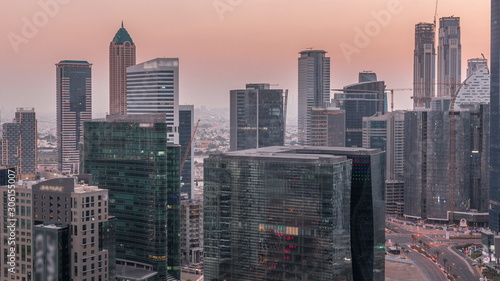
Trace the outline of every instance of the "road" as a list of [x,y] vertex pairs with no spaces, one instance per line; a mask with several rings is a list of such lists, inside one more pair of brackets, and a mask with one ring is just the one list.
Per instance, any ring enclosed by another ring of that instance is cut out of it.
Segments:
[[[412,245],[413,241],[412,234],[419,234],[419,240],[431,246],[427,253],[434,255],[437,250],[440,253],[437,259],[437,263],[444,267],[444,259],[446,259],[446,270],[449,271],[451,265],[452,267],[450,273],[459,276],[458,280],[477,280],[481,277],[478,270],[470,265],[472,262],[454,249],[455,246],[470,243],[481,243],[480,239],[462,240],[451,241],[444,238],[443,231],[436,231],[413,227],[405,227],[397,223],[391,222],[387,223],[398,230],[399,233],[386,234],[386,240],[390,239],[393,243],[397,243],[402,246],[405,245]],[[416,251],[412,250],[407,256],[414,261],[416,266],[420,268],[425,276],[431,281],[438,280],[447,280],[444,274],[437,264],[433,262],[429,259]]]

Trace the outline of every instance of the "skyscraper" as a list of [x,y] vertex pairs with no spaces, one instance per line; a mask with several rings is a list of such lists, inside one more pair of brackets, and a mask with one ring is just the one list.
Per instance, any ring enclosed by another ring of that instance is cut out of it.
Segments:
[[332,107],[313,107],[311,110],[311,126],[310,145],[315,146],[343,147],[345,142],[345,111]]
[[385,154],[376,149],[312,147],[271,147],[233,152],[212,156],[205,161],[204,246],[205,279],[210,280],[281,280],[285,279],[308,280],[384,280],[385,259],[384,254],[385,233],[384,228],[384,178]]
[[[183,167],[181,173],[181,193],[187,193],[190,199],[192,197],[192,191],[193,177],[192,173],[194,166],[194,162],[192,161],[194,154],[193,143],[190,144],[194,128],[194,105],[179,105],[179,144],[181,145],[180,158],[182,162],[185,155],[187,156]],[[189,153],[186,155],[186,152],[189,148]]]
[[143,114],[141,115],[108,115],[105,120],[95,120],[85,123],[85,140],[83,146],[83,172],[93,175],[94,183],[109,190],[109,214],[116,217],[116,246],[117,260],[125,261],[125,264],[139,264],[143,267],[150,268],[149,273],[157,272],[152,281],[166,280],[168,275],[180,280],[180,212],[180,177],[179,173],[180,153],[179,145],[167,143],[168,126],[165,122],[165,114]]
[[491,0],[491,49],[491,60],[490,109],[490,164],[491,168],[490,177],[490,182],[489,197],[490,207],[489,212],[490,216],[489,221],[489,226],[492,231],[496,232],[500,232],[500,0]]
[[287,98],[287,92],[280,89],[270,89],[270,84],[247,84],[245,90],[230,90],[230,147],[231,151],[271,146],[284,145]]
[[414,108],[421,107],[430,108],[430,99],[435,96],[435,54],[436,56],[435,47],[435,25],[431,23],[418,23],[415,27],[415,38],[414,61],[413,98]]
[[165,113],[167,126],[168,138],[169,143],[179,144],[179,134],[178,130],[179,124],[179,60],[176,58],[158,58],[132,66],[127,68],[127,114]]
[[[371,80],[357,83],[346,86],[343,89],[343,93],[335,93],[333,102],[335,106],[345,111],[346,116],[345,135],[345,147],[362,147],[362,132],[363,134],[362,121],[363,117],[368,117],[372,116],[378,112],[382,114],[385,112],[385,81],[376,81],[376,75],[370,75]],[[360,79],[367,76],[365,73]]]
[[79,169],[79,145],[83,138],[83,122],[91,120],[92,116],[91,83],[91,64],[86,61],[63,60],[56,64],[56,89],[57,127],[58,149],[58,168],[60,172],[74,174],[78,173]]
[[463,83],[457,90],[456,95],[455,106],[455,110],[459,110],[465,107],[476,104],[488,104],[490,101],[490,74],[485,60],[472,59],[468,61],[468,68],[467,70],[468,76]]
[[326,56],[326,52],[322,50],[308,50],[300,52],[298,62],[298,128],[299,144],[304,145],[309,145],[310,123],[310,109],[313,107],[317,107],[326,106],[330,101],[330,58]]
[[109,49],[109,88],[110,94],[109,98],[110,110],[111,115],[119,113],[120,114],[126,114],[127,105],[126,94],[127,90],[126,75],[126,68],[136,64],[136,46],[126,29],[124,27],[122,22],[122,27],[118,30],[110,44]]
[[439,25],[438,63],[438,77],[437,83],[438,89],[437,96],[440,97],[453,95],[461,82],[461,42],[460,21],[460,17],[446,17],[440,18]]
[[34,108],[17,108],[13,122],[3,124],[2,137],[0,140],[0,165],[11,166],[17,167],[18,179],[25,179],[34,180],[36,175],[37,161],[37,138],[38,134],[37,129],[37,122]]

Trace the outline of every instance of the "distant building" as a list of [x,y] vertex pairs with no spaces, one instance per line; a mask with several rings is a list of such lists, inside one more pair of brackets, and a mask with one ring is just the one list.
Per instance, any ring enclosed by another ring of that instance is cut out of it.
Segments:
[[436,53],[435,48],[435,25],[432,23],[422,23],[424,22],[416,24],[415,29],[414,67],[413,94],[414,109],[417,108],[430,108],[430,99],[435,96],[435,57]]
[[0,165],[17,167],[17,179],[23,179],[34,180],[36,176],[37,160],[37,141],[38,137],[36,116],[34,108],[17,108],[13,122],[3,124],[2,137],[0,140]]
[[326,56],[327,51],[319,50],[306,50],[300,52],[300,56],[298,60],[298,136],[299,144],[304,145],[309,145],[309,136],[311,128],[310,119],[310,109],[313,107],[322,107],[327,105],[330,101],[330,58]]
[[128,270],[122,266],[134,264],[146,270],[140,276],[150,276],[152,281],[163,281],[169,276],[180,279],[180,154],[180,145],[167,144],[169,126],[165,121],[165,114],[144,114],[140,115],[108,115],[105,119],[95,120],[85,123],[85,140],[83,144],[83,173],[92,174],[94,183],[109,190],[109,213],[116,217],[116,257],[121,267],[117,267],[117,275],[124,280],[132,278],[133,268]]
[[[363,117],[368,117],[372,116],[378,112],[382,114],[385,112],[385,85],[384,81],[367,81],[345,86],[342,93],[335,93],[333,102],[335,106],[345,111],[346,116],[345,135],[345,147],[362,147],[362,132],[363,134],[362,121]],[[376,80],[376,76],[372,76]]]
[[180,213],[181,217],[181,236],[180,240],[181,252],[181,265],[189,265],[202,263],[203,259],[203,206],[202,202],[188,199],[181,201],[181,209]]
[[461,76],[461,42],[460,17],[446,17],[440,18],[439,22],[438,45],[438,54],[437,58],[438,62],[438,75],[437,82],[438,86],[437,97],[450,96],[455,93],[459,85],[462,81]]
[[353,148],[304,147],[269,147],[259,149],[247,150],[214,155],[205,160],[204,235],[205,239],[204,266],[206,280],[264,280],[271,279],[282,280],[285,275],[288,279],[306,280],[384,280],[384,223],[385,217],[383,188],[385,155],[378,150]]
[[[186,157],[185,162],[181,172],[181,193],[187,193],[190,199],[192,197],[192,190],[194,179],[192,174],[194,169],[194,163],[192,160],[194,156],[194,143],[190,143],[192,136],[194,128],[194,105],[179,105],[179,144],[181,145],[180,156],[181,161],[183,161],[185,155]],[[186,156],[186,152],[189,148],[189,152]]]
[[470,74],[463,83],[458,89],[456,93],[455,110],[460,110],[461,108],[465,108],[475,104],[489,104],[490,100],[490,74],[485,60],[477,61],[480,59],[474,59],[472,60],[468,60],[469,66],[467,72]]
[[80,143],[83,139],[83,123],[91,120],[92,116],[91,83],[91,64],[86,61],[63,60],[56,64],[56,84],[57,124],[58,152],[58,168],[60,172],[72,174],[77,174],[79,170],[79,147]]
[[331,107],[312,107],[310,115],[311,130],[310,139],[310,145],[315,146],[344,147],[345,142],[345,111]]
[[165,113],[168,133],[168,139],[169,143],[179,144],[179,63],[179,59],[175,58],[157,58],[127,68],[127,114],[144,114]]
[[287,104],[287,91],[279,89],[271,89],[269,84],[247,84],[245,90],[230,90],[230,150],[232,151],[280,145],[284,145],[285,139],[286,108]]
[[126,114],[127,106],[127,81],[126,68],[136,64],[136,46],[126,29],[124,27],[122,21],[122,25],[115,35],[109,46],[109,88],[110,94],[109,98],[110,110],[109,112],[111,115],[116,114]]

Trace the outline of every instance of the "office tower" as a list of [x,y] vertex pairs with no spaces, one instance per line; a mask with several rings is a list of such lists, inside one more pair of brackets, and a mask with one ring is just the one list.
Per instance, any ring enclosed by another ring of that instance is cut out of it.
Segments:
[[[34,260],[34,280],[55,280],[60,281],[71,280],[71,276],[72,270],[68,261],[71,260],[70,241],[70,231],[68,225],[44,225],[43,224],[34,226]],[[77,277],[72,280],[79,280]]]
[[[180,158],[183,162],[185,155],[186,157],[181,173],[181,193],[187,193],[190,199],[192,194],[193,178],[192,174],[194,167],[194,162],[192,161],[194,154],[193,143],[190,144],[194,128],[194,105],[179,105],[179,144],[181,145]],[[189,152],[186,156],[186,152],[189,148]]]
[[245,90],[230,90],[230,149],[231,151],[280,145],[284,146],[287,98],[287,92],[280,89],[271,89],[269,84],[247,84]]
[[[0,192],[3,196],[3,200],[0,201],[0,209],[4,210],[0,222],[0,229],[3,229],[0,233],[0,251],[3,255],[0,255],[0,263],[3,280],[14,280],[39,280],[33,279],[34,273],[34,242],[33,237],[35,237],[33,230],[33,223],[32,202],[33,198],[31,189],[24,186],[20,186],[16,184],[15,189],[11,188],[6,185],[0,184]],[[8,211],[10,198],[16,198],[16,213],[12,217]],[[11,234],[13,230],[15,234],[16,251],[13,253],[10,248],[13,245],[9,244]],[[9,227],[14,222],[9,219],[17,219],[15,229]],[[12,256],[15,256],[15,264],[10,264]],[[15,190],[17,194],[13,194],[11,190]],[[14,272],[8,270],[14,268]]]
[[[76,178],[58,178],[37,183],[32,186],[33,198],[33,215],[34,223],[40,231],[51,229],[55,225],[69,228],[67,239],[70,243],[70,258],[64,259],[64,264],[69,265],[71,280],[83,280],[98,279],[105,280],[112,279],[115,263],[109,258],[115,255],[107,248],[102,245],[107,242],[102,240],[101,226],[108,223],[108,190],[95,186],[78,183]],[[38,241],[35,241],[35,273],[38,268],[43,268],[44,262],[39,260]],[[42,252],[39,257],[43,259]]]
[[127,104],[127,81],[126,68],[136,64],[136,46],[126,29],[124,27],[122,21],[122,25],[115,35],[109,46],[109,89],[110,93],[109,97],[110,107],[110,114],[126,114]]
[[374,149],[315,147],[267,147],[267,148],[239,151],[210,156],[205,162],[204,232],[205,240],[204,267],[206,280],[281,280],[286,279],[309,280],[384,280],[384,218],[384,153]]
[[203,258],[203,205],[201,201],[198,201],[189,199],[181,200],[181,210],[180,214],[181,218],[181,236],[180,240],[181,250],[181,265],[187,265],[198,264],[202,262]]
[[490,101],[490,74],[486,64],[486,60],[478,59],[473,59],[468,61],[469,68],[468,66],[467,72],[471,74],[467,78],[463,83],[457,90],[456,95],[455,106],[455,110],[459,110],[477,104],[488,104]]
[[438,44],[438,74],[437,83],[438,89],[437,96],[440,97],[453,95],[461,82],[461,54],[460,17],[446,17],[440,18],[439,25]]
[[[407,218],[445,223],[457,223],[464,214],[468,222],[478,225],[484,225],[484,217],[471,211],[485,212],[488,207],[487,192],[488,178],[489,120],[489,105],[477,105],[473,109],[455,112],[454,128],[455,132],[454,147],[454,173],[450,175],[450,124],[450,115],[448,111],[410,111],[405,113],[405,144],[404,161],[405,214]],[[453,211],[453,215],[448,214]]]
[[490,202],[489,215],[489,228],[497,234],[500,230],[500,50],[500,0],[491,0],[491,36],[490,40],[491,44],[491,59],[490,110],[491,117],[490,124],[490,145],[490,162],[491,170],[490,175],[489,198]]
[[34,108],[17,108],[13,122],[3,124],[3,130],[2,139],[0,139],[0,155],[1,165],[16,166],[18,179],[23,179],[34,180],[36,175],[37,161],[37,122]]
[[386,180],[385,184],[386,188],[386,213],[390,215],[396,215],[400,214],[398,211],[404,202],[404,115],[405,111],[396,111],[392,112],[388,112],[382,115],[378,113],[371,117],[363,117],[363,148],[377,148],[386,152]]
[[56,79],[57,127],[58,149],[58,170],[63,173],[76,174],[79,170],[79,147],[80,143],[83,139],[83,123],[91,120],[92,116],[91,84],[91,64],[86,61],[63,60],[56,64]]
[[179,142],[179,134],[178,130],[179,124],[179,60],[176,58],[158,58],[132,66],[127,68],[127,114],[140,114],[165,113],[166,117],[168,137],[168,142],[178,144]]
[[[118,262],[124,265],[135,264],[145,268],[144,275],[158,274],[150,279],[154,281],[167,279],[168,274],[180,280],[180,247],[179,243],[180,225],[180,146],[173,144],[167,144],[169,126],[165,122],[165,114],[144,114],[142,115],[109,115],[104,119],[85,122],[85,139],[83,145],[83,173],[93,175],[94,183],[109,190],[109,214],[116,217],[116,257]],[[127,272],[117,271],[117,275],[126,277]]]
[[344,87],[342,93],[335,93],[333,102],[335,106],[345,111],[346,116],[345,135],[345,147],[362,147],[362,118],[372,116],[379,111],[382,115],[385,111],[385,85],[384,81],[376,81],[376,76],[374,76],[375,81],[367,81],[349,85]]
[[435,57],[436,53],[435,48],[435,25],[431,23],[419,23],[415,25],[415,38],[414,61],[413,100],[414,103],[413,108],[430,108],[430,99],[435,96]]
[[298,128],[299,144],[304,145],[309,145],[310,123],[310,109],[313,107],[317,107],[326,106],[330,101],[330,58],[326,56],[326,52],[322,50],[308,50],[300,52],[298,62]]
[[313,146],[319,146],[342,147],[344,146],[345,138],[345,111],[330,107],[313,107],[311,110],[311,114],[310,118],[311,122],[311,127],[310,144]]
[[11,182],[12,183],[16,181],[16,179],[15,175],[17,174],[15,166],[8,166],[10,167],[4,166],[0,166],[0,186],[7,185],[9,184],[9,178]]

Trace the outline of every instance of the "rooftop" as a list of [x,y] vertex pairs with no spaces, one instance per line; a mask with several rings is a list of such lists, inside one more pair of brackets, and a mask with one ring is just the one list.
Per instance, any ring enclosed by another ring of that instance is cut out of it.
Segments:
[[112,41],[113,42],[117,44],[122,44],[126,42],[130,42],[130,44],[134,45],[134,43],[131,37],[123,25],[123,21],[122,20],[122,25],[115,35]]

